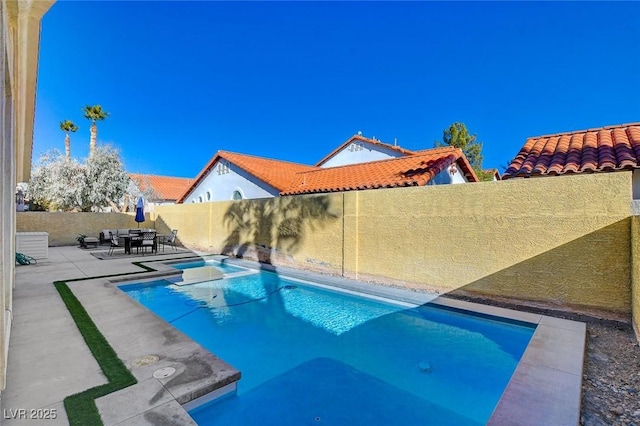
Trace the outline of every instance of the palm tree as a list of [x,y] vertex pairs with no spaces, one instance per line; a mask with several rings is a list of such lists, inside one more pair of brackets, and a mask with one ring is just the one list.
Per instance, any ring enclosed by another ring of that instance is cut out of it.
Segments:
[[92,156],[95,150],[95,146],[97,137],[97,128],[96,121],[103,120],[108,117],[109,113],[103,110],[100,105],[96,105],[92,106],[88,105],[83,108],[84,118],[91,120],[90,133],[91,133],[90,144],[90,148],[89,157],[93,157]]
[[60,129],[65,132],[65,148],[66,156],[67,160],[70,160],[70,137],[69,132],[77,132],[78,128],[72,121],[68,120],[60,121]]

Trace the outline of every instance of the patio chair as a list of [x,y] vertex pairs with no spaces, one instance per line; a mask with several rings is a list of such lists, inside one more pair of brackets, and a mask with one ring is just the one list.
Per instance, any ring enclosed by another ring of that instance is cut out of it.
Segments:
[[142,232],[142,237],[140,243],[140,247],[143,251],[143,256],[145,253],[147,248],[151,248],[151,251],[153,254],[154,250],[157,254],[157,250],[156,233],[154,232],[144,232],[143,234]]
[[176,239],[178,230],[174,229],[169,236],[164,237],[161,242],[163,246],[163,253],[164,251],[164,246],[167,244],[173,247],[174,250],[177,250],[176,243]]
[[119,237],[115,234],[110,232],[110,247],[108,253],[111,256],[116,248],[124,248],[119,242]]
[[136,253],[140,253],[140,244],[142,244],[142,230],[138,229],[130,229],[125,237],[129,238],[129,250],[131,250],[134,246],[136,249]]

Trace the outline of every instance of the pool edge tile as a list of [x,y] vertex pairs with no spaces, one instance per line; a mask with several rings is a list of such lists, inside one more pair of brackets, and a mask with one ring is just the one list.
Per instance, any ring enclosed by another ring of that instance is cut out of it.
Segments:
[[517,426],[537,426],[542,424],[565,425],[575,425],[579,424],[586,341],[586,324],[574,321],[559,322],[554,318],[543,316],[530,342],[495,409],[487,424],[494,426],[507,424]]
[[433,300],[429,303],[447,307],[460,309],[474,313],[478,313],[492,316],[534,324],[539,324],[542,320],[543,316],[539,314],[536,314],[498,307],[444,297],[441,296]]
[[576,375],[582,375],[584,360],[584,354],[586,342],[586,328],[582,332],[560,328],[552,327],[540,324],[536,329],[528,346],[520,361],[551,368],[560,371]]
[[520,426],[531,426],[548,425],[561,426],[568,425],[575,426],[579,424],[582,380],[582,375],[578,376],[543,366],[521,362],[518,366],[513,376],[492,415],[486,425],[491,426],[507,425]]

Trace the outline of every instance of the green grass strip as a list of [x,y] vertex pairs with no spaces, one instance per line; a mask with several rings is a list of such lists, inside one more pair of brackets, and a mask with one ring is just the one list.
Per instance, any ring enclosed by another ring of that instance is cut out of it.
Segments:
[[95,403],[95,399],[137,383],[136,379],[129,371],[106,340],[79,301],[71,291],[65,282],[57,280],[54,284],[77,326],[88,347],[108,380],[108,383],[88,389],[82,392],[64,398],[64,404],[70,426],[103,425],[102,421]]
[[[137,383],[136,379],[129,371],[106,340],[79,301],[71,291],[66,283],[71,282],[140,274],[157,270],[138,262],[131,263],[143,269],[143,271],[78,278],[64,281],[55,281],[54,284],[77,326],[87,345],[109,382],[70,396],[65,398],[64,404],[68,419],[71,426],[83,426],[104,425],[95,404],[95,399]],[[156,262],[165,262],[171,259],[145,261],[145,263]],[[194,257],[190,256],[183,259]]]

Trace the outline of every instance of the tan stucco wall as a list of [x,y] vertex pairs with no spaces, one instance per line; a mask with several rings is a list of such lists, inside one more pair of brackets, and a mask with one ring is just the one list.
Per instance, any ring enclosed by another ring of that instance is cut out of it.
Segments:
[[632,268],[632,286],[631,291],[632,295],[631,304],[634,330],[639,341],[640,341],[640,216],[633,216],[631,222],[631,256],[632,260],[631,264]]
[[[104,229],[115,229],[138,228],[138,223],[134,221],[135,213],[101,213],[79,212],[22,212],[17,214],[16,228],[18,232],[36,232],[40,231],[49,233],[49,246],[56,246],[77,244],[76,238],[81,234],[98,238],[100,232]],[[147,213],[145,221],[139,225],[143,228],[155,228],[155,223]]]
[[[182,243],[214,252],[241,252],[244,256],[266,258],[275,264],[320,270],[352,277],[439,291],[510,298],[553,307],[628,318],[631,312],[630,231],[631,172],[621,172],[472,184],[353,192],[328,195],[168,206],[157,206],[158,223],[178,230]],[[306,215],[301,228],[294,232],[288,229],[302,215]]]
[[614,173],[491,182],[471,185],[439,186],[390,190],[364,191],[358,194],[357,239],[345,239],[354,246],[346,246],[345,251],[357,251],[357,268],[346,264],[347,273],[362,278],[379,276],[416,283],[420,287],[434,288],[446,292],[457,289],[490,295],[499,295],[580,308],[592,308],[629,314],[630,288],[630,268],[629,264],[630,230],[631,172]]
[[342,216],[343,194],[332,194],[328,195],[288,197],[251,200],[157,206],[155,214],[158,229],[162,232],[177,228],[180,241],[194,248],[220,253],[232,254],[269,261],[275,264],[341,273],[342,263]]
[[[177,228],[179,241],[189,247],[216,253],[234,254],[282,265],[333,273],[360,279],[456,294],[496,298],[629,320],[632,308],[632,276],[631,257],[632,241],[631,190],[631,172],[599,174],[387,190],[357,191],[324,195],[158,206],[143,227],[155,227],[162,233]],[[136,227],[133,215],[96,213],[45,213],[30,212],[18,214],[18,231],[49,231],[51,245],[74,244],[76,233],[96,234],[105,227],[116,228]],[[633,299],[638,312],[638,291]]]

